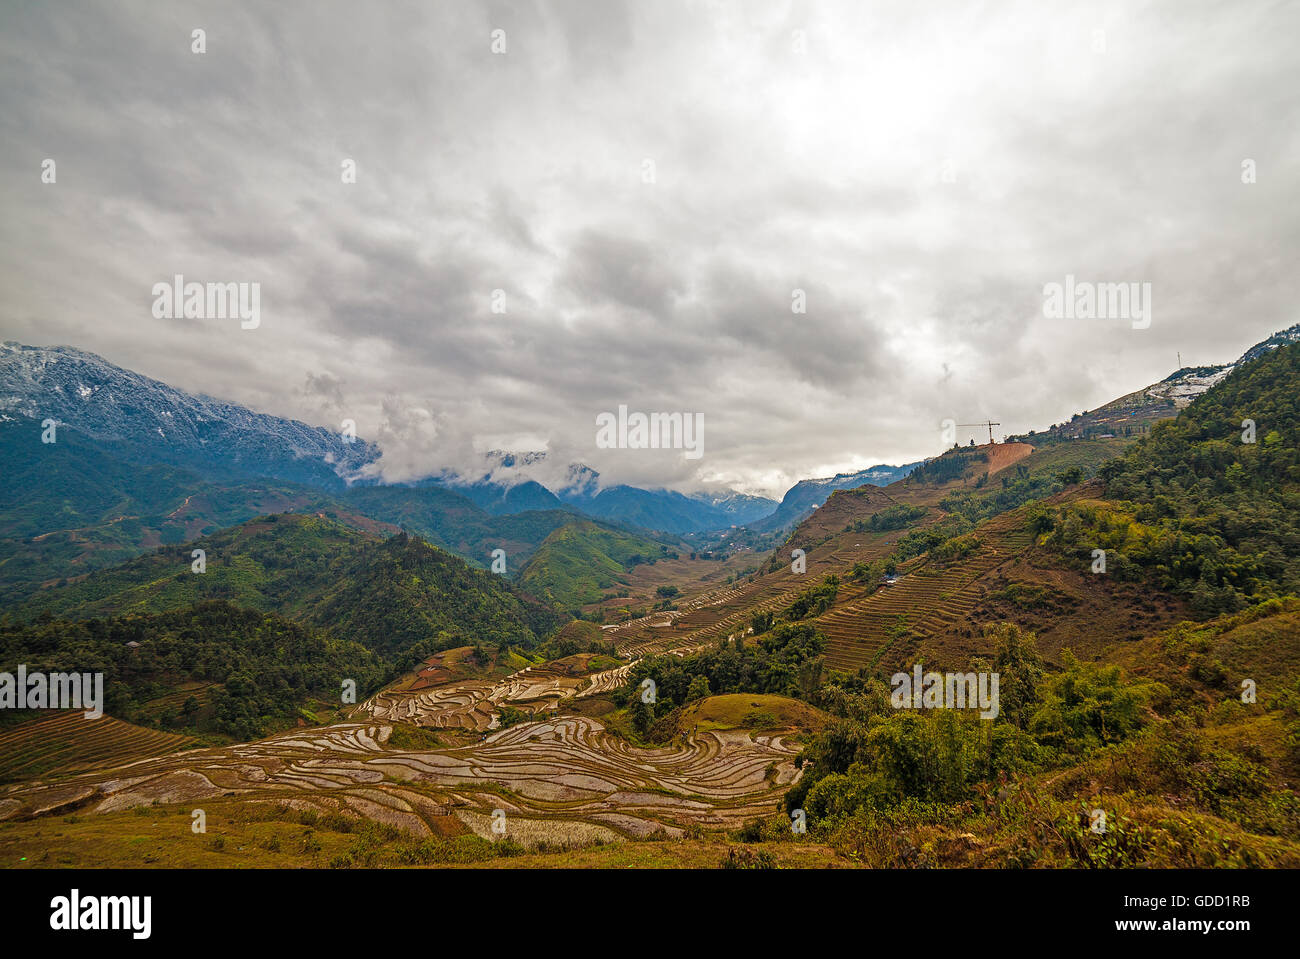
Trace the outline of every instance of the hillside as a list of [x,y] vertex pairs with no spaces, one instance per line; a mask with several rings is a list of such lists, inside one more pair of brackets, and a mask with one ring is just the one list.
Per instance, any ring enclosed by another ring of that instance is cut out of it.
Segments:
[[1295,438],[1300,434],[1300,343],[1269,350],[1243,365],[1169,422],[1158,425],[1125,456],[1106,464],[1099,473],[1105,487],[1105,502],[1052,511],[1038,519],[1039,527],[1063,551],[1080,556],[1096,548],[1107,549],[1114,575],[1130,579],[1141,575],[1188,598],[1200,615],[1231,612],[1263,599],[1300,592],[1300,456]]
[[654,562],[673,553],[666,544],[588,521],[567,523],[550,534],[519,573],[519,584],[531,594],[567,609],[573,609],[599,600],[604,592],[620,584],[628,569],[643,562]]
[[[262,517],[180,546],[167,547],[64,586],[42,590],[14,611],[26,619],[44,611],[57,611],[61,616],[84,617],[181,610],[207,600],[223,600],[317,626],[389,657],[411,655],[415,647],[428,651],[478,641],[531,646],[562,620],[533,600],[517,594],[503,578],[474,568],[461,559],[404,534],[383,540],[320,517],[287,514]],[[205,550],[205,572],[192,572],[194,549]]]
[[[1126,506],[1106,498],[1118,487],[1148,496],[1152,488],[1189,494],[1169,529],[1220,529],[1216,554],[1224,560],[1247,542],[1264,555],[1295,557],[1295,538],[1286,524],[1229,523],[1214,493],[1254,480],[1262,511],[1288,496],[1295,468],[1293,448],[1275,440],[1249,465],[1220,456],[1224,421],[1235,427],[1246,403],[1285,436],[1297,435],[1290,407],[1300,393],[1293,356],[1284,347],[1238,369],[1145,441],[1119,453],[1111,441],[1078,441],[1012,457],[997,447],[959,456],[885,489],[838,492],[791,536],[809,546],[807,574],[792,574],[785,557],[751,582],[686,598],[677,617],[622,626],[608,632],[626,654],[678,653],[642,659],[629,678],[652,677],[665,705],[653,705],[646,727],[698,690],[739,690],[762,694],[780,682],[833,717],[799,755],[805,773],[786,795],[786,811],[804,810],[811,833],[851,856],[877,866],[1286,866],[1300,863],[1296,677],[1296,599],[1274,600],[1204,623],[1186,622],[1192,611],[1178,593],[1177,567],[1119,563],[1121,575],[1096,575],[1081,552],[1062,549],[1043,520],[1054,515],[1085,517]],[[916,662],[928,669],[993,669],[1003,680],[999,714],[992,725],[952,710],[906,711],[892,708],[885,679]],[[1090,841],[1079,803],[1105,813],[1114,845]],[[807,643],[795,648],[769,637],[806,629]],[[1259,701],[1242,701],[1243,677],[1259,684]],[[830,602],[821,613],[799,600],[817,594]],[[755,841],[778,842],[774,828],[754,828]],[[1290,567],[1282,565],[1268,584],[1282,589]],[[632,718],[647,711],[629,694],[626,709]],[[772,656],[795,649],[781,673]]]
[[1275,699],[1295,690],[1297,666],[1300,661],[1300,598],[1292,597],[1270,600],[1237,613],[1223,615],[1202,623],[1186,622],[1133,643],[1116,646],[1105,658],[1136,674],[1171,684],[1192,684],[1208,703],[1240,694],[1242,678],[1252,679],[1261,695]]
[[402,662],[450,646],[483,643],[503,648],[512,645],[532,647],[567,618],[513,587],[504,577],[470,567],[466,562],[417,538],[401,534],[381,542],[371,543],[351,555],[312,606],[308,619]]
[[[654,613],[609,630],[622,651],[633,654],[691,647],[743,633],[756,616],[781,615],[802,592],[829,575],[840,580],[831,606],[814,620],[826,637],[825,665],[851,673],[865,667],[876,673],[918,656],[960,666],[979,652],[983,627],[1007,620],[1041,631],[1044,654],[1057,659],[1065,646],[1094,650],[1105,636],[1125,636],[1171,624],[1185,607],[1175,598],[1158,594],[1138,595],[1134,585],[1101,580],[1064,563],[1058,549],[1039,545],[1031,525],[1035,504],[1057,498],[1063,503],[1083,495],[1081,485],[1134,441],[1117,438],[1048,444],[1042,451],[1020,442],[953,449],[887,487],[862,486],[837,492],[794,529],[757,575],[731,585],[685,592],[675,611]],[[806,573],[791,568],[794,549],[805,551]]]
[[58,428],[56,443],[42,444],[40,422],[12,416],[0,419],[0,457],[6,481],[0,492],[0,605],[16,602],[37,588],[110,566],[163,545],[181,543],[266,513],[299,511],[325,514],[352,527],[374,533],[396,533],[396,527],[375,521],[319,490],[291,483],[245,480],[222,483],[207,481],[191,470],[160,463],[137,463],[124,456],[116,443],[94,439],[70,425]]
[[[887,671],[917,658],[958,667],[987,651],[981,646],[984,629],[1007,621],[1036,633],[1043,655],[1059,665],[1068,649],[1091,656],[1105,655],[1116,644],[1154,635],[1187,616],[1208,616],[1297,590],[1297,464],[1294,437],[1300,432],[1298,346],[1281,344],[1243,362],[1171,420],[1157,425],[1148,437],[1103,437],[1046,443],[1041,449],[1015,443],[955,449],[913,471],[906,479],[886,487],[837,492],[796,528],[759,574],[730,586],[687,592],[673,612],[655,613],[609,630],[623,651],[635,653],[694,647],[745,631],[756,616],[781,615],[807,587],[831,575],[840,581],[830,606],[814,620],[826,637],[825,664],[844,671]],[[1241,443],[1243,419],[1256,419],[1257,443]],[[1106,576],[1091,571],[1095,548],[1107,550]],[[793,549],[805,550],[806,573],[791,569]]]
[[[44,588],[13,609],[17,615],[28,618],[41,611],[56,611],[61,615],[80,618],[134,612],[159,612],[181,609],[205,600],[222,599],[246,607],[299,615],[320,582],[342,563],[344,557],[373,539],[338,523],[313,516],[272,514],[250,520],[184,544],[167,545],[117,566],[69,581],[66,585]],[[192,571],[194,549],[205,551],[205,571],[200,574]]]
[[[86,671],[103,673],[104,714],[129,721],[144,721],[168,729],[214,732],[238,739],[251,739],[293,724],[301,708],[317,700],[328,710],[341,707],[342,680],[352,679],[361,695],[382,683],[390,671],[379,656],[359,644],[337,638],[270,613],[240,608],[218,600],[166,612],[74,621],[51,619],[29,624],[0,624],[0,668],[11,671],[18,662],[35,672]],[[193,683],[203,683],[202,698],[186,690]],[[150,706],[177,690],[169,706]]]
[[779,506],[767,517],[752,521],[748,525],[759,531],[786,530],[807,516],[809,511],[823,504],[832,493],[844,489],[852,489],[867,485],[884,487],[891,484],[906,476],[920,464],[912,463],[897,467],[884,465],[876,466],[852,473],[840,474],[826,478],[802,480],[785,493]]

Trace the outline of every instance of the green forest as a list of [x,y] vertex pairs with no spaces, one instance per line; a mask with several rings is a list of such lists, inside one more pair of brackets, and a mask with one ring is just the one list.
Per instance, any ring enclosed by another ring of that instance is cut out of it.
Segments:
[[118,718],[155,725],[155,713],[144,708],[185,683],[215,684],[211,722],[199,723],[200,699],[187,696],[159,725],[177,728],[204,728],[237,739],[255,739],[296,719],[301,707],[315,700],[342,706],[343,680],[353,680],[359,700],[391,677],[392,669],[374,651],[273,614],[240,608],[223,601],[205,601],[190,608],[154,614],[134,614],[76,621],[58,620],[45,613],[29,625],[0,620],[0,663],[8,672],[21,662],[30,671],[104,673],[104,711]]
[[1158,586],[1187,596],[1202,617],[1234,611],[1261,600],[1300,591],[1300,350],[1300,343],[1274,350],[1240,368],[1170,421],[1159,423],[1125,455],[1103,465],[1098,474],[1104,489],[1104,501],[1038,510],[1034,528],[1050,543],[1088,563],[1095,548],[1107,551],[1107,574],[1131,580],[1148,574]]

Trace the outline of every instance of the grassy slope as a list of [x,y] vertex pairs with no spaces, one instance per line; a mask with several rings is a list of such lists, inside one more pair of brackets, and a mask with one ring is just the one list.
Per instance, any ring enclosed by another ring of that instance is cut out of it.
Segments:
[[698,726],[700,730],[745,728],[756,730],[794,729],[800,731],[813,731],[821,728],[828,719],[826,714],[802,701],[783,696],[770,694],[726,694],[708,697],[683,709],[678,720],[678,729],[685,731]]
[[[189,806],[149,807],[100,815],[81,813],[59,818],[0,823],[0,866],[11,868],[276,868],[323,867],[365,841],[359,826],[318,820],[308,824],[291,817],[269,818],[265,806],[232,800],[206,802],[207,834],[193,834]],[[501,855],[460,827],[456,835],[443,838],[449,859],[424,864],[439,868],[719,868],[739,845],[717,835],[673,841],[625,841],[572,850]],[[845,867],[855,865],[825,845],[812,841],[771,846],[778,866],[785,868]],[[392,856],[401,840],[385,835],[377,845]],[[394,858],[381,858],[379,864],[392,867],[405,865]],[[447,816],[449,828],[457,829],[459,821]],[[459,850],[461,862],[450,858]]]
[[586,521],[576,521],[560,527],[549,535],[520,573],[520,584],[534,595],[567,608],[573,608],[599,600],[602,593],[619,583],[634,558],[656,559],[666,551],[663,544],[613,528]]

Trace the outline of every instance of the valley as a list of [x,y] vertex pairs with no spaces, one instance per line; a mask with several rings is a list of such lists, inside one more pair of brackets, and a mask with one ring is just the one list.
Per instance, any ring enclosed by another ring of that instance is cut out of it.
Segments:
[[[1297,562],[1282,526],[1240,517],[1278,517],[1295,499],[1293,448],[1271,439],[1237,457],[1233,481],[1258,491],[1246,470],[1279,478],[1263,500],[1225,492],[1178,507],[1160,499],[1176,471],[1215,469],[1225,429],[1250,408],[1276,437],[1292,435],[1298,347],[1280,343],[1165,417],[1120,401],[1143,429],[1124,431],[1103,418],[1071,435],[1059,430],[948,450],[882,485],[828,486],[793,524],[675,535],[554,510],[492,514],[444,489],[409,487],[291,494],[241,480],[272,511],[228,522],[113,564],[21,587],[0,618],[0,653],[35,670],[94,664],[108,674],[110,716],[10,715],[0,727],[0,851],[10,865],[544,865],[548,863],[741,866],[1196,864],[1300,864],[1299,753],[1293,748]],[[888,709],[885,679],[918,663],[944,672],[993,667],[1003,675],[1004,708],[991,726],[961,714],[903,716]],[[1062,816],[1077,803],[1103,804],[1128,839],[1112,851],[1064,829]],[[438,542],[515,543],[504,576],[423,538],[436,529]],[[169,508],[170,523],[215,501],[205,486]],[[1266,685],[1262,700],[1233,702],[1240,676]],[[1092,565],[1099,544],[1112,561],[1106,576]]]
[[1300,870],[1300,323],[1287,278],[1296,243],[1300,2],[920,3],[508,0],[483,3],[223,3],[3,4],[0,33],[5,164],[0,355],[0,870],[5,940],[47,949],[301,950],[554,949],[567,935],[672,949],[696,927],[633,919],[690,910],[726,952],[781,952],[776,926],[799,938],[852,925],[927,954],[954,943],[1208,943],[1239,953],[1285,925],[1287,874]]

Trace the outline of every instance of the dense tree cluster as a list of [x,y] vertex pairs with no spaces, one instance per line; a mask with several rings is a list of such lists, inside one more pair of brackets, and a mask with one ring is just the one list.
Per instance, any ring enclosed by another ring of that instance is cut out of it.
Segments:
[[[0,623],[0,669],[11,672],[21,663],[30,671],[104,673],[104,712],[128,720],[142,720],[142,707],[187,682],[221,684],[214,694],[214,730],[240,739],[253,739],[295,717],[300,706],[314,697],[341,703],[342,681],[353,680],[360,698],[390,678],[390,670],[374,652],[272,614],[243,609],[221,601],[206,601],[188,609],[155,614],[134,614],[77,621],[57,620],[46,614],[31,624]],[[192,708],[176,718],[191,726]]]
[[[770,693],[807,698],[821,683],[824,636],[809,624],[781,623],[748,642],[742,637],[723,641],[716,647],[688,657],[662,656],[643,658],[633,668],[619,698],[624,702],[631,701],[634,722],[642,733],[649,728],[650,722],[689,702],[707,695],[740,692]],[[646,679],[652,679],[657,693],[653,704],[642,702],[637,693]]]
[[312,606],[310,620],[386,655],[403,652],[432,637],[443,636],[435,647],[446,648],[488,639],[499,646],[512,645],[530,648],[567,619],[560,612],[511,590],[501,577],[471,567],[462,560],[423,541],[403,534],[369,546],[341,568],[339,580]]
[[922,507],[903,505],[894,505],[874,513],[867,520],[859,520],[850,525],[849,529],[855,532],[875,532],[902,529],[924,516],[927,511]]
[[1035,648],[1035,637],[1008,623],[990,628],[985,639],[995,651],[991,661],[971,665],[1000,674],[1000,712],[992,722],[958,710],[895,710],[889,702],[889,689],[878,679],[863,675],[820,689],[815,701],[837,718],[810,742],[798,759],[808,769],[786,798],[788,809],[804,808],[812,820],[828,820],[855,815],[863,808],[882,810],[903,803],[955,803],[974,798],[978,784],[1071,762],[1096,749],[1131,736],[1150,719],[1148,705],[1169,700],[1169,689],[1153,681],[1124,681],[1118,668],[1081,663],[1067,654],[1062,672],[1047,674]]
[[1044,498],[1062,490],[1067,483],[1078,482],[1083,475],[1077,467],[1056,476],[1030,476],[1027,468],[1021,465],[1010,475],[1000,477],[1001,483],[992,489],[982,489],[977,491],[961,490],[946,495],[940,502],[940,506],[948,513],[959,515],[972,523],[977,523],[983,520],[1018,507],[1027,502]]
[[795,621],[822,614],[832,606],[837,595],[840,581],[834,574],[825,577],[822,581],[799,592],[783,613],[788,620]]
[[958,449],[923,463],[910,473],[908,479],[913,482],[939,485],[961,477],[971,466],[988,461],[988,454],[982,451]]
[[1124,578],[1149,573],[1161,587],[1188,595],[1198,613],[1209,616],[1268,598],[1300,591],[1300,344],[1276,350],[1238,369],[1173,419],[1159,424],[1131,452],[1099,469],[1109,502],[1040,510],[1035,520],[1038,531],[1059,547],[1085,558],[1094,548],[1107,550],[1107,572]]

